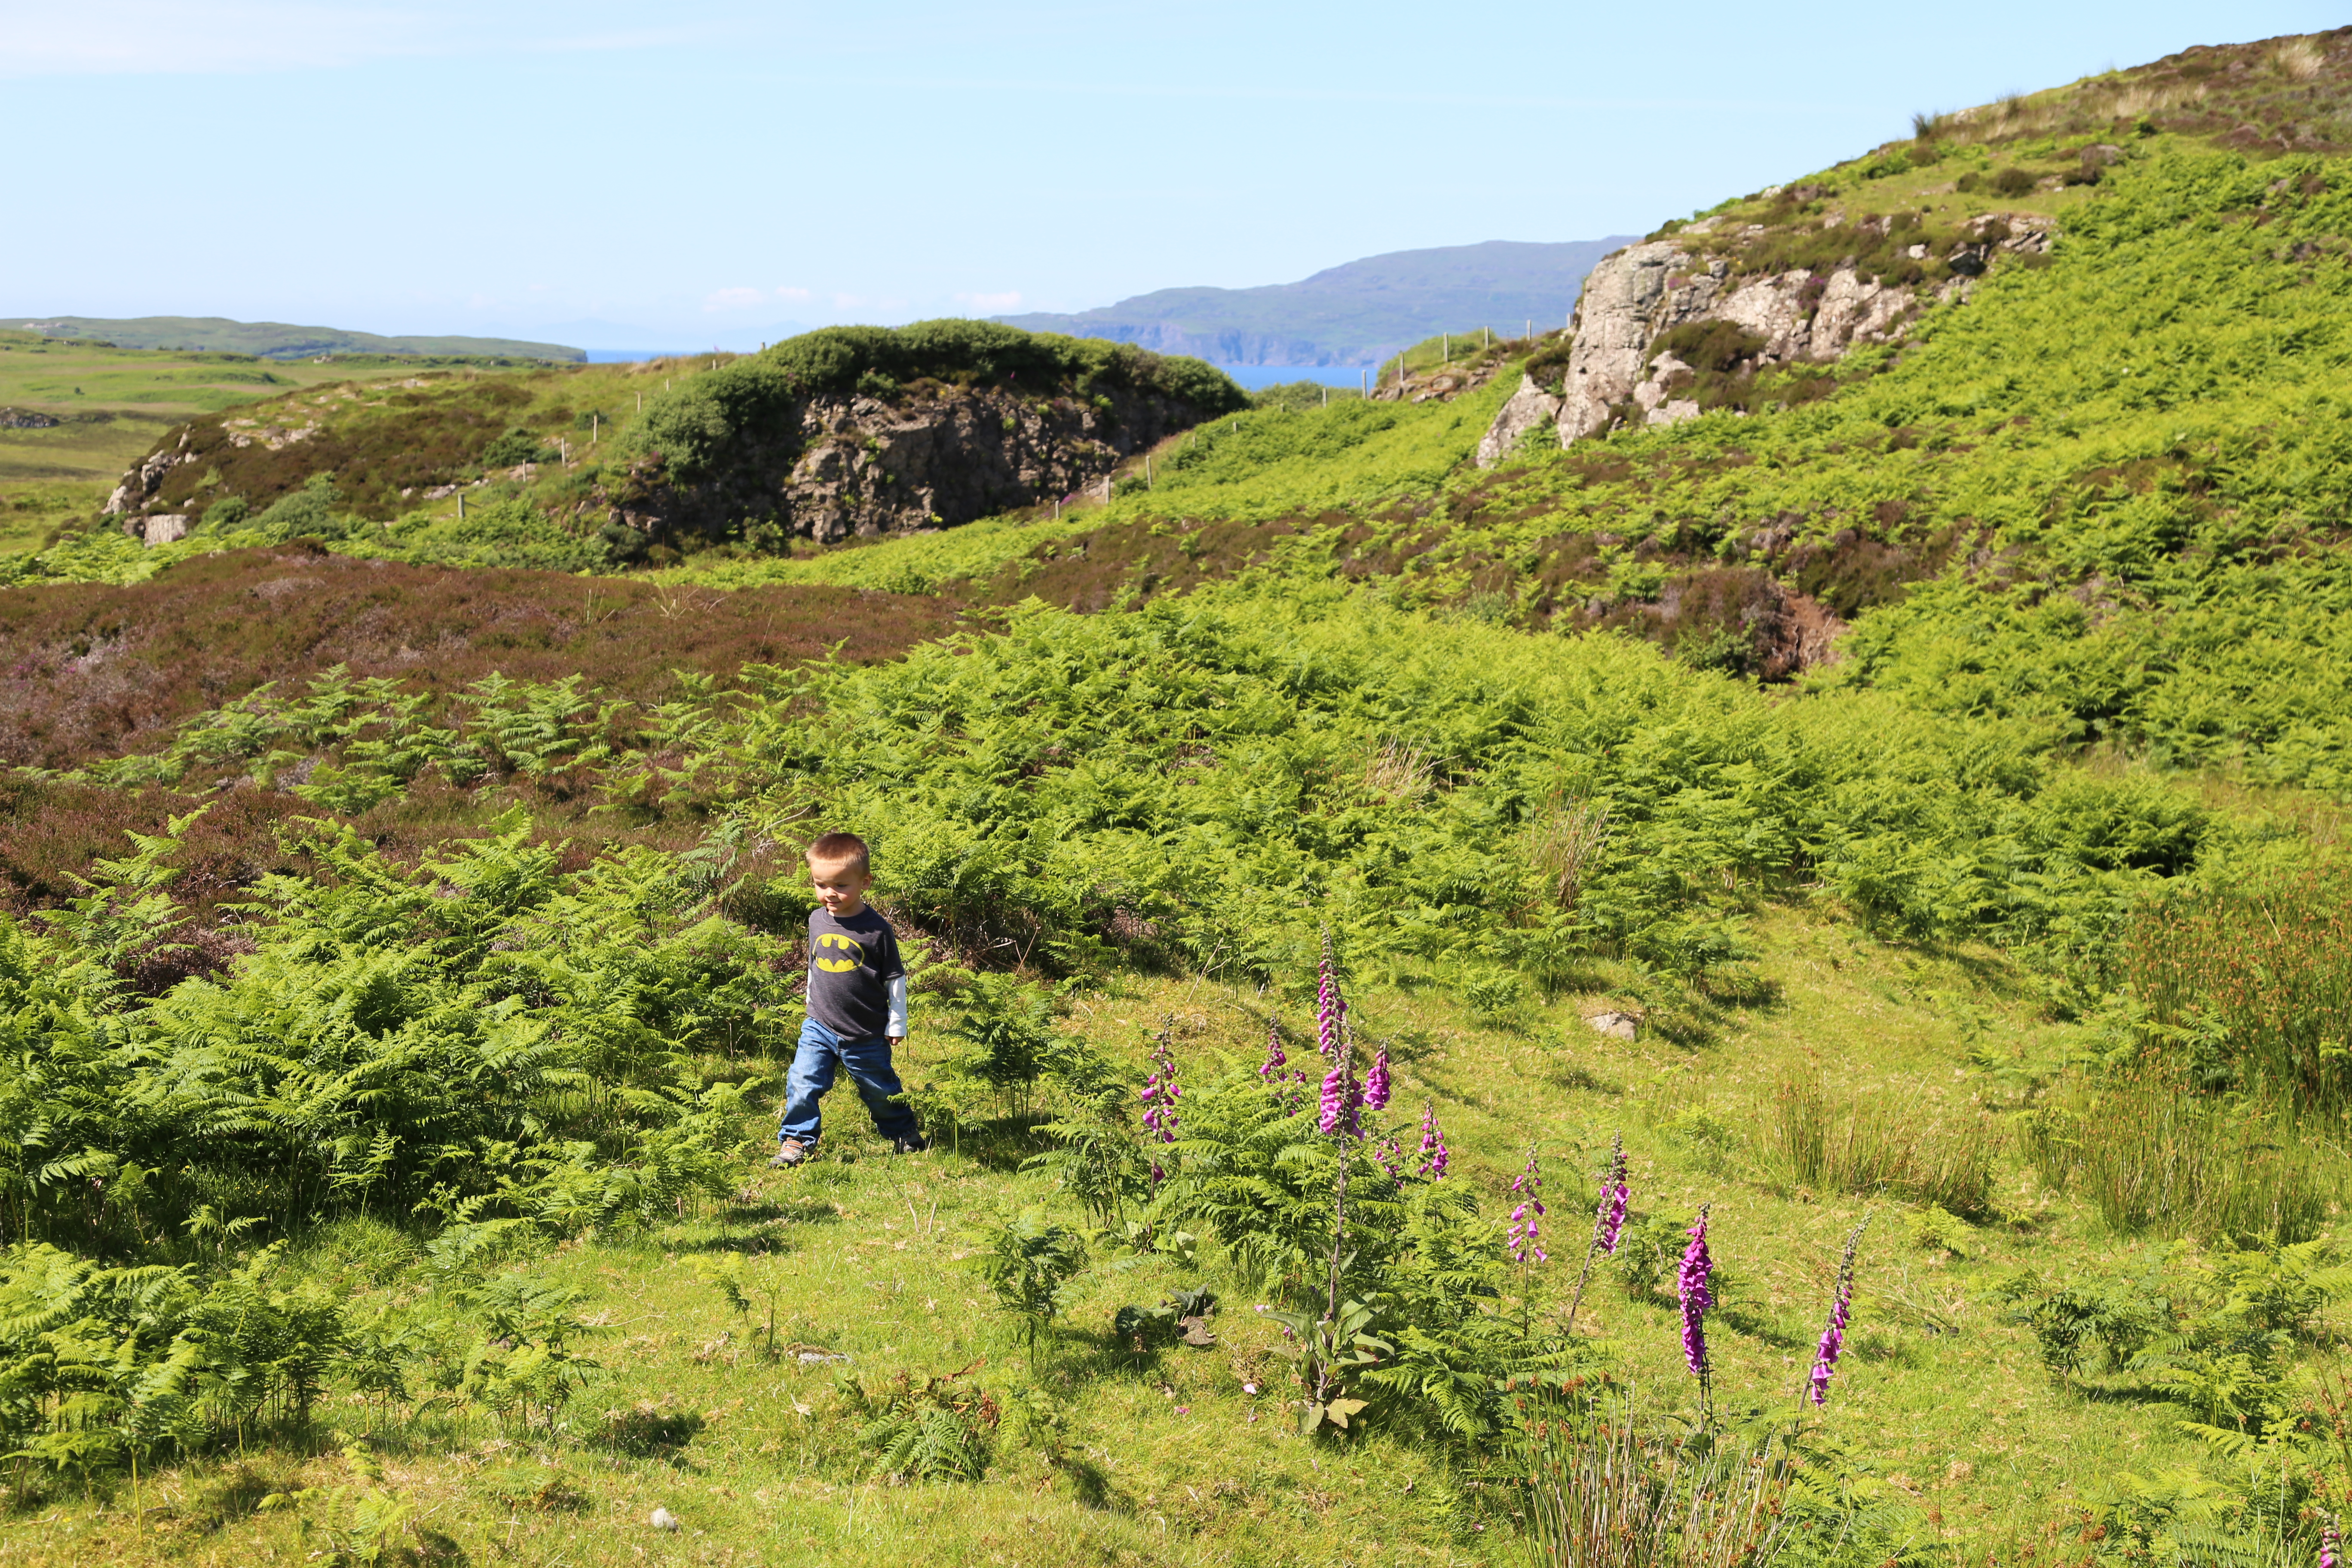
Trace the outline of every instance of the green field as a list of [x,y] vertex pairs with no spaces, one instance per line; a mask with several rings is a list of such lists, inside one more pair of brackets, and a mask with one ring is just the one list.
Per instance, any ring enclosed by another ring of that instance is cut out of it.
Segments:
[[53,541],[60,528],[86,518],[102,505],[127,468],[136,464],[166,431],[192,417],[287,395],[288,391],[347,383],[361,384],[414,377],[425,365],[398,358],[263,361],[231,353],[186,353],[97,347],[11,329],[0,331],[0,405],[57,418],[53,428],[0,428],[0,552],[19,552]]

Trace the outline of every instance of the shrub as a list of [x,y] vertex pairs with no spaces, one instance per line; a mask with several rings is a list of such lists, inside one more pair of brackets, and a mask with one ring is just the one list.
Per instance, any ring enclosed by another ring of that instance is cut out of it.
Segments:
[[1997,195],[2012,197],[2023,195],[2032,190],[2037,183],[2035,176],[2029,171],[2011,164],[1997,170],[1989,180],[1990,188]]
[[286,495],[251,520],[251,527],[274,542],[302,536],[339,538],[344,531],[333,517],[332,507],[341,499],[331,475],[313,474],[301,489]]
[[1069,1281],[1086,1267],[1084,1239],[1076,1232],[1030,1214],[1004,1223],[988,1234],[986,1253],[978,1268],[997,1300],[998,1307],[1016,1319],[1034,1368],[1039,1339],[1061,1312]]
[[1200,360],[1160,355],[1128,345],[1043,333],[986,321],[940,319],[897,328],[829,326],[688,380],[653,400],[628,436],[634,450],[660,454],[673,474],[688,477],[713,465],[741,433],[772,427],[803,397],[863,390],[869,395],[892,396],[899,386],[926,379],[968,385],[983,384],[1036,395],[1068,395],[1089,398],[1112,389],[1181,403],[1205,416],[1248,407],[1248,396],[1223,374]]
[[203,513],[202,527],[216,531],[224,531],[245,521],[250,514],[250,507],[241,496],[228,496],[210,504]]
[[541,464],[560,461],[560,454],[554,449],[544,446],[537,434],[522,426],[510,427],[486,446],[479,456],[479,463],[486,468],[511,468],[524,464]]

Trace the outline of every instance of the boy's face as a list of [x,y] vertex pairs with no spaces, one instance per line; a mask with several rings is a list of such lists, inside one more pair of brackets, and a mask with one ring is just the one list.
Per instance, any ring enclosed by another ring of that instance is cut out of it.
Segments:
[[838,918],[855,915],[863,908],[863,895],[872,883],[871,874],[856,861],[824,861],[812,858],[808,864],[815,891],[827,910]]

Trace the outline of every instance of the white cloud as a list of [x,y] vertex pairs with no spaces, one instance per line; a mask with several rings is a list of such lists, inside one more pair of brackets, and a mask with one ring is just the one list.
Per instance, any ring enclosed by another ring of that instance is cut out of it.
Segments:
[[973,292],[958,293],[952,296],[957,302],[981,312],[1003,312],[1014,310],[1021,304],[1023,297],[1018,290],[999,293]]
[[807,301],[814,298],[814,292],[808,289],[788,286],[781,286],[775,291],[776,297],[781,300],[793,302]]
[[718,289],[705,297],[703,308],[707,311],[719,311],[740,310],[758,306],[765,302],[767,296],[759,289],[740,287]]

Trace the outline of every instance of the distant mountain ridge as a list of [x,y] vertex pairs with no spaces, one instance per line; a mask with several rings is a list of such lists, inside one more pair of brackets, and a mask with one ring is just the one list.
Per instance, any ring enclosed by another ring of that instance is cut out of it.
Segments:
[[1590,241],[1549,243],[1503,241],[1387,253],[1329,268],[1298,282],[1239,289],[1198,287],[1162,289],[1075,314],[1029,313],[994,318],[1024,329],[1105,338],[1231,365],[1369,365],[1438,332],[1491,327],[1499,334],[1516,336],[1528,323],[1564,325],[1584,277],[1600,259],[1636,237],[1620,236]]
[[429,356],[478,355],[583,363],[586,352],[577,347],[518,340],[458,336],[387,336],[326,327],[170,316],[116,319],[57,316],[0,319],[54,338],[104,340],[122,348],[152,349],[168,347],[247,353],[264,358],[290,359],[333,353],[414,354]]

